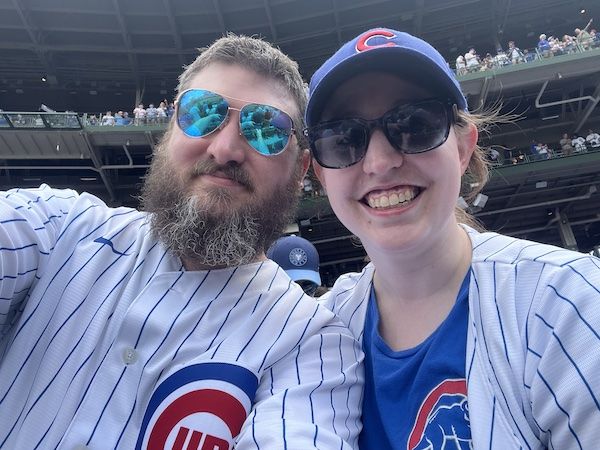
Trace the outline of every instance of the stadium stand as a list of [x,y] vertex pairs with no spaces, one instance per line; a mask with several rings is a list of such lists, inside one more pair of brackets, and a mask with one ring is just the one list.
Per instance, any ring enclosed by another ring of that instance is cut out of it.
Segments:
[[[560,139],[592,136],[600,130],[600,83],[597,77],[600,54],[597,35],[585,43],[561,38],[562,50],[545,55],[536,46],[539,36],[571,36],[599,11],[588,8],[584,13],[571,2],[555,0],[533,0],[526,2],[462,0],[455,2],[419,2],[400,8],[395,1],[356,0],[352,2],[284,1],[213,2],[209,9],[191,0],[146,2],[143,13],[127,2],[119,2],[120,8],[86,7],[81,1],[69,0],[58,7],[42,1],[14,2],[0,6],[4,19],[0,25],[0,109],[0,163],[0,188],[45,184],[90,191],[114,205],[134,205],[153,148],[165,131],[177,73],[196,53],[195,49],[227,31],[258,34],[274,42],[298,61],[305,78],[343,42],[359,31],[374,26],[391,26],[416,33],[436,45],[454,68],[457,56],[474,47],[480,55],[491,54],[485,70],[461,70],[458,78],[472,110],[503,103],[502,112],[522,114],[522,120],[493,130],[482,142],[494,149],[492,178],[478,204],[466,205],[488,228],[508,234],[590,252],[600,245],[599,147],[589,144],[581,151],[565,152]],[[331,284],[338,274],[364,266],[364,252],[334,216],[316,180],[312,178],[295,225],[298,234],[314,243],[320,253],[323,284]],[[165,109],[166,120],[158,111],[150,120],[136,118],[133,108],[142,103]],[[77,111],[68,113],[37,111],[41,102],[59,111]],[[102,117],[110,110],[116,115],[103,126]],[[546,153],[539,153],[539,143],[547,145]]]

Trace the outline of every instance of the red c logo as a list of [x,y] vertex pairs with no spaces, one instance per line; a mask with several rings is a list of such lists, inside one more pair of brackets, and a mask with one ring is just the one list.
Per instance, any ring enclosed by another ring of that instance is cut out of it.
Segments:
[[391,39],[397,36],[394,33],[388,30],[382,29],[376,29],[365,33],[359,38],[355,47],[357,52],[360,52],[380,47],[385,47],[396,46],[395,42],[388,42],[383,44],[375,45],[369,45],[368,42],[370,38],[377,37],[382,37],[387,39]]

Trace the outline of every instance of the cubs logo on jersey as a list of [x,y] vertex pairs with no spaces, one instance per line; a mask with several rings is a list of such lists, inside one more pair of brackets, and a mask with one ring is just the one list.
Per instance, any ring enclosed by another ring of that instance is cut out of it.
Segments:
[[467,398],[466,379],[456,379],[454,380],[445,380],[432,389],[422,403],[409,438],[407,450],[448,450],[453,449],[468,450],[472,449],[470,425]]
[[201,363],[183,368],[172,374],[157,387],[151,398],[146,411],[136,446],[136,450],[230,450],[251,408],[258,384],[257,376],[243,367],[224,363]]

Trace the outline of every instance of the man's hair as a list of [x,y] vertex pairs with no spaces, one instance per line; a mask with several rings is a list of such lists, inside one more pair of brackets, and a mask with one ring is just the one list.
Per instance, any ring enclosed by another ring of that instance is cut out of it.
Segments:
[[298,64],[273,45],[259,38],[229,33],[208,47],[199,49],[200,55],[190,65],[186,66],[184,72],[179,76],[178,93],[188,88],[193,77],[203,69],[213,63],[219,62],[227,64],[233,64],[250,69],[261,75],[276,81],[288,92],[296,105],[298,111],[288,111],[292,116],[296,136],[301,148],[306,148],[303,135],[304,122],[303,115],[306,108],[307,98],[307,89],[298,68]]

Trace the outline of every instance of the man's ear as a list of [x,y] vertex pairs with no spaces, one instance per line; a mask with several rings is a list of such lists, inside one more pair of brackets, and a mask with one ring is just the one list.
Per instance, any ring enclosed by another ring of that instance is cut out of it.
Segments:
[[310,152],[308,149],[304,149],[303,151],[302,149],[302,157],[301,155],[302,160],[301,165],[302,163],[302,175],[301,180],[305,177],[310,166],[311,160]]
[[477,144],[478,138],[478,131],[476,125],[472,123],[469,123],[457,131],[457,138],[458,148],[462,174],[464,174],[469,165],[472,156]]

